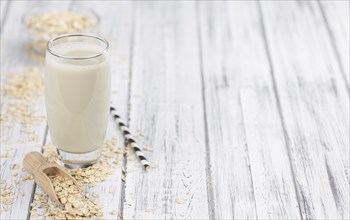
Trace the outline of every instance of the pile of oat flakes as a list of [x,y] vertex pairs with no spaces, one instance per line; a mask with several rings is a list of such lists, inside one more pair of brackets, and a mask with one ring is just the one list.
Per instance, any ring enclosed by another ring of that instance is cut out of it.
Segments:
[[84,15],[71,11],[63,12],[55,11],[45,12],[46,13],[36,14],[31,16],[25,20],[26,27],[31,40],[32,47],[37,50],[41,52],[45,52],[47,41],[54,37],[64,34],[71,33],[92,32],[97,23],[97,19],[92,16],[93,15],[88,16]]

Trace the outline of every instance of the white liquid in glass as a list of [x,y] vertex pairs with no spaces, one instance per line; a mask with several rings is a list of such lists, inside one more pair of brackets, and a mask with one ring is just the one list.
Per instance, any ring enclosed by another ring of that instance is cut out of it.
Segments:
[[[71,153],[85,153],[93,151],[101,147],[105,137],[108,122],[110,95],[110,81],[109,56],[104,54],[92,59],[75,60],[59,58],[47,52],[46,56],[45,71],[45,95],[49,129],[53,144],[61,150]],[[67,42],[52,47],[51,49],[60,55],[72,57],[81,57],[92,56],[101,52],[101,47],[88,42]]]

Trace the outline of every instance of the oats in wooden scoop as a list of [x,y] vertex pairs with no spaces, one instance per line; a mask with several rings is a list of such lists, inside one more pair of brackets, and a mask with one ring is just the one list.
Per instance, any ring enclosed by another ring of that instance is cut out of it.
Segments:
[[54,175],[56,176],[50,176],[50,179],[53,185],[55,191],[59,199],[63,206],[63,209],[52,210],[48,210],[48,211],[45,215],[52,218],[57,219],[76,219],[98,217],[103,215],[101,207],[97,205],[95,201],[88,196],[80,193],[82,191],[73,182],[73,181],[67,178],[60,176]]

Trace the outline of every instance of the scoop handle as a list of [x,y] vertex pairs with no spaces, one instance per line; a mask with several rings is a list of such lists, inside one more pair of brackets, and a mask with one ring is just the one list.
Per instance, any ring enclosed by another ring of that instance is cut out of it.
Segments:
[[40,153],[36,152],[30,152],[25,156],[23,160],[24,168],[29,172],[34,175],[35,173],[38,169],[42,165],[47,163],[44,157]]

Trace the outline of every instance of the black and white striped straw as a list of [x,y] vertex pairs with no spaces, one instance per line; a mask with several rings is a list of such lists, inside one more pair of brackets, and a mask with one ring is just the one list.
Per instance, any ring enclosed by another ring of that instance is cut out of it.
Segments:
[[135,139],[131,134],[128,128],[123,121],[116,110],[112,105],[110,108],[110,111],[113,117],[120,128],[126,141],[126,143],[132,147],[135,153],[139,159],[142,165],[146,168],[150,165],[138,144]]

